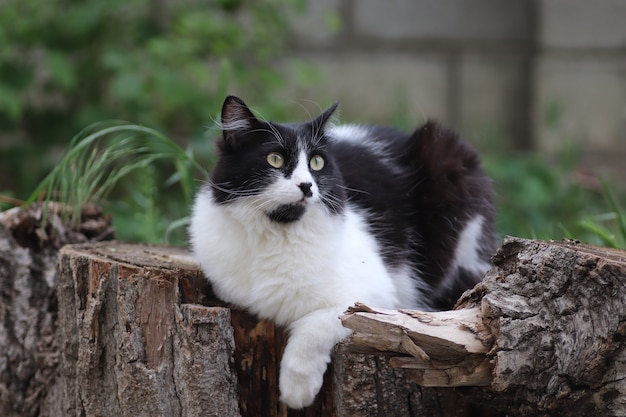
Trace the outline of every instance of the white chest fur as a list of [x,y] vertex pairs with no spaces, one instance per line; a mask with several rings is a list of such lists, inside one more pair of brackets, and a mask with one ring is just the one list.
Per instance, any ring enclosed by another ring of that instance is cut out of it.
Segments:
[[198,195],[194,208],[190,230],[193,251],[220,298],[246,308],[259,316],[271,319],[282,325],[287,325],[314,310],[333,308],[340,312],[357,301],[389,308],[399,307],[399,301],[410,296],[415,299],[415,293],[400,295],[398,286],[385,266],[379,253],[375,239],[367,232],[363,217],[349,207],[342,215],[330,215],[317,205],[310,206],[302,219],[292,224],[278,224],[269,220],[263,212],[249,208],[253,201],[242,198],[231,204],[215,205],[209,190]]

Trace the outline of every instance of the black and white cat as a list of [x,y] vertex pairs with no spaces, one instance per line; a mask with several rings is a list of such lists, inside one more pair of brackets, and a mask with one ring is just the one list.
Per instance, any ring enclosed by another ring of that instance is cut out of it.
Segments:
[[304,123],[282,124],[258,120],[241,100],[230,95],[222,107],[223,135],[219,143],[219,158],[210,179],[196,197],[189,231],[193,253],[219,297],[287,328],[290,334],[280,368],[281,400],[293,409],[310,405],[319,391],[334,345],[350,334],[337,317],[357,301],[383,308],[412,308],[428,310],[450,308],[464,290],[475,285],[490,266],[489,259],[495,249],[493,190],[475,151],[454,133],[430,121],[410,135],[391,128],[350,125],[336,126],[329,121],[338,104],[334,104],[315,119]]

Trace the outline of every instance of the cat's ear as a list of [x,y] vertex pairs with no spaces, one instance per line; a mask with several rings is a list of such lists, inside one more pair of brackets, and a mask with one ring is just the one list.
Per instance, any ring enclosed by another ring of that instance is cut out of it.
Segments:
[[232,138],[238,134],[244,133],[253,129],[259,124],[259,122],[244,102],[236,96],[227,96],[222,107],[221,118],[221,125],[225,139],[227,140]]
[[314,130],[314,131],[318,131],[323,130],[326,125],[338,107],[340,102],[336,102],[321,113],[318,117],[311,121],[311,124]]

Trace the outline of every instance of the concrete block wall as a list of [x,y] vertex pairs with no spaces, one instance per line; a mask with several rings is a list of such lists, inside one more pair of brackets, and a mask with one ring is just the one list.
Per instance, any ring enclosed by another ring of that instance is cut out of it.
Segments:
[[292,56],[313,66],[323,75],[322,82],[301,91],[297,97],[314,101],[322,107],[338,99],[342,103],[342,120],[372,122],[401,121],[410,129],[428,118],[436,118],[459,129],[478,145],[517,149],[556,150],[569,140],[592,150],[626,152],[626,0],[507,0],[309,0],[307,12],[293,17],[295,31]]
[[[538,2],[538,19],[537,32],[538,54],[534,67],[533,94],[535,98],[533,128],[540,149],[557,150],[566,141],[577,143],[589,150],[604,154],[626,156],[626,0],[602,0],[591,2],[583,0],[546,0]],[[555,106],[559,108],[554,127],[545,122],[545,113]]]

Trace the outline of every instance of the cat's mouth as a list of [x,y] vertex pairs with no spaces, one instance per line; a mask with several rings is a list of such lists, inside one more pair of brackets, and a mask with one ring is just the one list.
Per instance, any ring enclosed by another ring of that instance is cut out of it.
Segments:
[[306,199],[304,198],[294,203],[283,204],[269,212],[267,214],[270,220],[280,223],[291,223],[301,219],[304,214],[306,210]]

